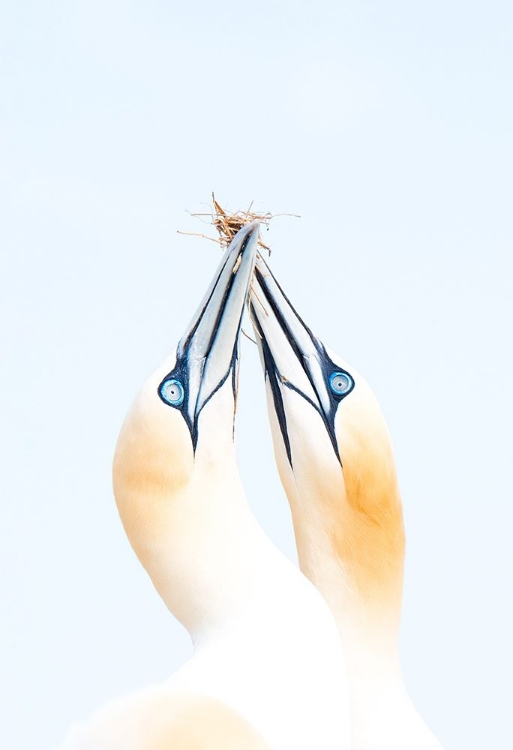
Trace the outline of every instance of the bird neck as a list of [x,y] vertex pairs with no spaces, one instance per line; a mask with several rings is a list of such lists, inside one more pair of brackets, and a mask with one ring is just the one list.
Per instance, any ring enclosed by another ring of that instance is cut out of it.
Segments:
[[165,446],[165,439],[152,440],[138,423],[140,410],[134,409],[129,415],[118,441],[114,463],[114,486],[117,505],[129,541],[166,605],[194,637],[223,623],[239,607],[243,607],[259,566],[263,533],[251,513],[240,482],[232,436],[232,424],[211,439],[200,440],[195,453],[183,451],[173,454],[173,447]]
[[194,639],[225,624],[246,602],[258,569],[260,549],[259,529],[249,509],[236,474],[228,469],[225,455],[224,468],[214,479],[211,466],[207,481],[201,469],[196,470],[191,481],[175,495],[157,499],[158,513],[151,526],[152,530],[136,547],[136,551],[159,593],[170,610],[184,625]]
[[351,746],[354,750],[442,750],[411,702],[404,685],[398,650],[398,637],[400,606],[394,595],[387,603],[382,599],[377,602],[370,602],[352,589],[346,571],[333,572],[332,582],[337,581],[343,595],[335,596],[330,586],[319,587],[325,594],[336,621],[346,660],[348,681],[352,739]]
[[415,708],[406,691],[401,673],[397,654],[379,653],[365,650],[366,644],[356,638],[351,644],[346,642],[346,653],[348,660],[348,676],[352,740],[351,747],[355,750],[432,750],[442,750],[441,746],[429,730]]
[[[366,523],[364,530],[360,526],[363,521],[361,511],[355,518],[350,512],[341,525],[328,522],[326,513],[310,512],[316,505],[304,501],[302,513],[294,515],[299,560],[301,569],[323,594],[334,614],[347,663],[353,750],[441,750],[440,746],[424,724],[410,700],[404,686],[398,652],[398,636],[401,604],[404,539],[399,499],[388,497],[387,506],[400,509],[388,518],[388,528]],[[372,535],[376,565],[366,560],[365,549],[370,547],[368,535]],[[390,537],[396,537],[393,555],[390,549]],[[345,503],[346,511],[351,504]]]
[[318,453],[323,459],[326,455],[331,462],[322,469],[298,462],[294,475],[296,481],[286,486],[293,516],[300,568],[324,596],[335,618],[348,663],[349,688],[356,725],[368,723],[368,706],[389,690],[400,697],[402,683],[398,654],[398,638],[402,593],[404,550],[404,534],[401,505],[393,460],[387,441],[377,439],[375,445],[366,444],[366,451],[353,439],[348,439],[343,468],[333,462],[329,453]]
[[[346,524],[346,534],[341,538],[339,528],[334,535],[333,527],[324,516],[302,513],[299,518],[294,517],[294,522],[300,568],[324,596],[334,616],[343,642],[351,649],[356,665],[362,660],[368,668],[374,660],[377,670],[388,664],[391,670],[397,659],[402,590],[403,556],[398,554],[392,565],[385,557],[387,542],[377,528],[372,530],[375,537],[373,546],[378,559],[375,568],[375,576],[370,576],[365,553],[359,545],[359,538],[363,530],[359,529],[360,517]],[[380,563],[379,556],[381,551],[383,555]]]
[[113,483],[117,506],[129,541],[166,605],[195,638],[227,620],[238,607],[245,606],[258,571],[265,536],[250,512],[239,477],[233,435],[233,393],[230,381],[216,393],[216,402],[207,404],[200,415],[199,438],[194,451],[188,426],[180,413],[164,406],[156,396],[159,372],[148,381],[128,413],[118,439],[113,466]]
[[370,468],[348,461],[342,473],[340,465],[330,472],[308,471],[294,487],[288,487],[300,565],[301,569],[323,594],[336,620],[343,640],[362,642],[362,652],[375,654],[378,660],[396,655],[402,596],[404,553],[404,533],[401,504],[395,473],[388,454],[381,459],[376,451]]

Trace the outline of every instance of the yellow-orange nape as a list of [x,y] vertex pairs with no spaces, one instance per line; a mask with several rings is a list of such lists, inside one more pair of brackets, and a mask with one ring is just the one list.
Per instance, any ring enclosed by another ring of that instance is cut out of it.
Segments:
[[[401,603],[405,541],[402,508],[390,436],[383,416],[373,393],[362,377],[351,368],[355,383],[354,391],[339,406],[335,420],[335,428],[339,450],[343,480],[342,503],[334,503],[331,538],[337,555],[347,569],[348,577],[361,599],[369,605],[399,611]],[[342,506],[342,518],[336,517],[336,508]]]

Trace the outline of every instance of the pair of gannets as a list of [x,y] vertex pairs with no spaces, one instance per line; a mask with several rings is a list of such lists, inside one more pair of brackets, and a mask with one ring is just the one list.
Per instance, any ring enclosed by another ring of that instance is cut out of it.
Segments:
[[[264,261],[256,256],[259,225],[254,222],[241,229],[228,248],[201,305],[175,351],[149,379],[129,412],[121,431],[114,460],[114,489],[120,515],[131,543],[166,605],[190,632],[195,650],[190,660],[164,684],[110,704],[89,722],[72,730],[61,750],[261,749],[433,750],[440,748],[415,711],[404,690],[397,655],[397,634],[401,596],[404,539],[401,508],[390,441],[381,412],[367,384],[314,337],[292,308]],[[291,506],[302,574],[271,544],[249,510],[238,475],[233,438],[238,369],[238,344],[242,313],[248,300],[266,375],[270,417],[278,469]]]

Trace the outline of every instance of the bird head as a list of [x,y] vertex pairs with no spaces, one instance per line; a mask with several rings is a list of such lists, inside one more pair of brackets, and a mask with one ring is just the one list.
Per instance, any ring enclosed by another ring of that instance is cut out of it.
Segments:
[[364,379],[349,365],[322,343],[299,316],[262,258],[257,258],[250,309],[265,373],[270,421],[278,470],[291,508],[300,563],[303,570],[325,595],[333,610],[347,612],[349,604],[356,610],[386,610],[396,617],[400,608],[404,546],[402,512],[390,436],[377,400]]
[[239,231],[229,246],[197,311],[173,352],[149,378],[129,411],[118,439],[113,466],[114,493],[120,515],[131,544],[169,607],[188,627],[190,618],[187,601],[194,586],[197,593],[209,583],[203,579],[213,567],[209,562],[209,554],[216,559],[212,545],[218,543],[216,532],[228,515],[225,504],[238,493],[238,484],[233,437],[237,390],[238,360],[238,341],[242,315],[254,266],[259,227],[254,221]]

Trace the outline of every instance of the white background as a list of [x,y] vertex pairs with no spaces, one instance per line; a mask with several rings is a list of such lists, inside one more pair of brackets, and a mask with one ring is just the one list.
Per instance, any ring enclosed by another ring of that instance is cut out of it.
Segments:
[[[323,2],[98,2],[5,0],[0,9],[0,137],[1,473],[1,747],[53,749],[72,720],[84,718],[108,699],[166,677],[190,652],[188,636],[166,610],[127,543],[112,498],[110,473],[113,448],[125,411],[146,376],[179,339],[219,260],[215,244],[177,235],[176,229],[205,230],[185,213],[208,201],[211,190],[234,211],[255,199],[257,209],[300,213],[301,219],[276,218],[267,236],[273,245],[272,266],[304,318],[325,343],[364,374],[378,395],[393,435],[405,507],[408,543],[402,649],[407,684],[418,708],[447,749],[511,748],[512,515],[512,241],[513,11],[510,2],[468,0]],[[295,554],[287,506],[274,468],[257,351],[245,341],[237,438],[243,477],[254,511],[271,537],[290,557]]]

